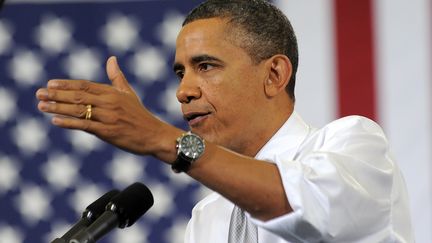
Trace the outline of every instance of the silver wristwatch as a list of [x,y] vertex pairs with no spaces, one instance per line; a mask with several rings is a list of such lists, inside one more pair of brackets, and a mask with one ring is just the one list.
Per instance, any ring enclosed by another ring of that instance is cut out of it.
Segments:
[[183,134],[176,140],[177,142],[176,149],[177,147],[177,157],[175,161],[172,165],[172,169],[177,173],[186,172],[194,161],[195,161],[204,153],[205,147],[204,139],[197,135],[189,131],[189,132]]

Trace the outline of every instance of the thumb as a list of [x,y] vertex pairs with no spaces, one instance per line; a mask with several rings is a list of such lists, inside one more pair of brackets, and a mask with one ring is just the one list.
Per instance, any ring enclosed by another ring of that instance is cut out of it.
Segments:
[[115,56],[110,56],[112,57],[108,58],[106,66],[106,70],[108,77],[111,81],[113,86],[118,89],[124,91],[128,91],[132,90],[128,82],[120,68],[118,64],[117,59]]

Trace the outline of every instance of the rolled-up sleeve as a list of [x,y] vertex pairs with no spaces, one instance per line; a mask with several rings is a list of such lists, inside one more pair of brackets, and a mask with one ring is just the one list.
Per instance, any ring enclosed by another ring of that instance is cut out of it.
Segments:
[[380,127],[372,121],[358,116],[352,116],[335,121],[308,137],[299,148],[294,158],[284,158],[283,154],[275,156],[273,161],[278,167],[287,198],[294,212],[264,222],[256,219],[252,219],[254,223],[263,228],[276,234],[290,242],[352,242],[364,240],[366,235],[369,239],[382,240],[388,237],[390,229],[391,212],[394,165],[392,158],[389,154],[388,143]]

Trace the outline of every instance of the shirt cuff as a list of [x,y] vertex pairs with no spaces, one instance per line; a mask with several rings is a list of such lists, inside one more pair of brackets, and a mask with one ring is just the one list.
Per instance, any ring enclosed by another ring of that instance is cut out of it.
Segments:
[[301,164],[294,161],[283,161],[279,159],[275,159],[272,163],[276,164],[279,171],[287,199],[293,211],[290,213],[277,217],[267,221],[262,221],[253,217],[248,213],[246,213],[254,224],[277,235],[290,242],[313,242],[321,238],[321,233],[309,222],[305,220],[304,202],[300,190],[301,185],[304,183],[304,169]]

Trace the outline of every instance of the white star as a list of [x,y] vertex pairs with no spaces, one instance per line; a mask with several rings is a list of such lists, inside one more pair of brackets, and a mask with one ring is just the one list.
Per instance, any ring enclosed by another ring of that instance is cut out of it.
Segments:
[[46,124],[37,119],[33,118],[20,118],[16,127],[12,131],[12,136],[15,143],[19,148],[23,154],[30,155],[34,154],[34,153],[38,152],[47,147],[48,143],[47,133],[47,129]]
[[96,80],[102,75],[101,59],[99,53],[95,50],[87,48],[78,48],[78,49],[71,51],[69,56],[63,61],[63,68],[65,71],[71,78],[76,79]]
[[157,27],[157,31],[156,34],[162,43],[163,43],[171,48],[174,48],[177,36],[182,26],[185,17],[182,15],[176,12],[170,12],[165,15],[163,22]]
[[101,39],[106,42],[107,46],[113,51],[118,53],[122,53],[131,49],[136,43],[138,39],[139,27],[139,22],[130,16],[126,16],[119,14],[112,14],[108,19],[106,25],[102,28],[101,35]]
[[50,206],[51,200],[51,196],[47,191],[40,187],[32,185],[25,185],[21,187],[21,192],[16,198],[16,206],[22,215],[25,220],[26,220],[28,225],[34,225],[39,221],[48,219],[52,212]]
[[183,240],[184,238],[184,237],[187,225],[189,220],[185,218],[176,218],[176,220],[174,221],[172,226],[165,235],[165,237],[166,241],[172,243],[176,243]]
[[19,176],[20,166],[19,166],[17,161],[16,161],[11,158],[5,156],[1,156],[0,159],[0,194],[16,187],[16,186],[19,182]]
[[20,243],[24,242],[24,236],[21,231],[13,227],[9,226],[0,225],[0,243]]
[[159,99],[159,103],[164,107],[170,120],[177,120],[179,121],[183,120],[183,115],[181,111],[181,107],[180,103],[177,99],[176,94],[178,84],[173,82],[170,82],[169,86],[166,88],[162,94]]
[[70,45],[71,39],[72,26],[71,26],[70,22],[64,19],[53,16],[45,16],[39,26],[37,27],[35,35],[36,42],[47,52],[51,54],[55,54],[65,51],[66,47]]
[[124,187],[129,185],[137,181],[140,181],[144,174],[144,166],[145,162],[143,157],[139,157],[131,154],[122,152],[117,152],[111,162],[106,168],[106,173],[113,181],[116,185],[120,187]]
[[149,219],[156,220],[160,218],[165,215],[168,215],[173,211],[174,207],[173,198],[174,192],[170,190],[165,186],[162,184],[150,183],[146,183],[146,184],[151,191],[153,195],[155,204],[154,204],[152,208],[150,208],[146,215]]
[[100,148],[104,145],[102,141],[93,135],[85,132],[80,131],[68,130],[66,134],[67,137],[70,142],[74,148],[76,150],[81,153],[85,154],[98,149]]
[[79,165],[77,161],[72,157],[70,155],[53,153],[54,154],[50,156],[47,162],[43,165],[41,169],[43,174],[46,179],[55,189],[59,190],[63,190],[72,186],[79,178],[79,172],[78,174]]
[[105,192],[105,190],[101,187],[91,183],[84,183],[76,187],[76,191],[71,196],[69,199],[69,202],[72,208],[76,211],[77,215],[81,215],[82,213],[88,205],[92,203],[97,199],[102,196]]
[[35,85],[43,79],[45,75],[44,70],[44,66],[42,58],[31,51],[23,50],[18,50],[14,55],[11,60],[8,67],[9,68],[9,72],[11,76],[19,85],[26,86],[30,86]]
[[129,61],[128,66],[132,73],[136,75],[144,84],[153,82],[162,78],[166,75],[167,70],[167,66],[165,58],[165,54],[158,49],[153,47],[143,47],[139,50],[137,50],[131,60]]
[[133,226],[119,230],[116,230],[111,240],[112,243],[147,243],[148,231],[143,225],[136,223]]
[[3,54],[10,50],[12,45],[12,35],[13,33],[11,25],[3,20],[1,21],[0,22],[0,54]]
[[16,113],[16,109],[17,109],[16,105],[17,101],[15,93],[11,90],[10,90],[0,87],[0,125],[12,118]]

